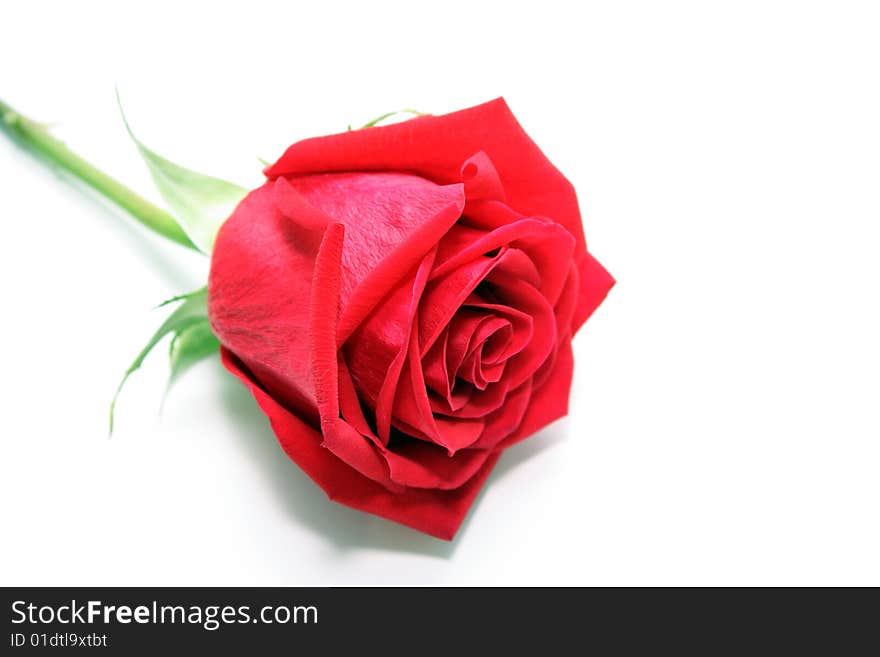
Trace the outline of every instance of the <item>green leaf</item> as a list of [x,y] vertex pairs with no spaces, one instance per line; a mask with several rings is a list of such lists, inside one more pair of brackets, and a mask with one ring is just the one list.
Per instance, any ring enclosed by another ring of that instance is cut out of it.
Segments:
[[[373,127],[386,120],[387,119],[399,114],[408,114],[416,116],[426,116],[426,114],[417,110],[411,109],[402,109],[383,114],[361,126],[361,129]],[[349,125],[347,130],[351,131],[351,126]]]
[[210,328],[207,318],[189,326],[176,334],[172,340],[169,352],[169,356],[171,367],[171,372],[169,380],[169,387],[187,370],[193,365],[203,359],[218,354],[220,344]]
[[190,299],[206,293],[206,288],[201,288],[192,292],[176,295],[162,302],[154,308],[158,309],[182,300]]
[[207,287],[194,292],[171,299],[163,304],[182,302],[180,306],[164,321],[126,371],[117,389],[110,406],[110,434],[113,432],[115,406],[119,395],[130,375],[140,368],[146,358],[160,341],[169,334],[173,335],[170,353],[172,382],[186,369],[197,361],[217,351],[219,343],[210,331],[207,312]]
[[126,119],[117,90],[117,99],[125,127],[141,154],[160,193],[172,211],[180,226],[192,242],[204,253],[210,254],[218,229],[248,192],[243,188],[230,182],[195,172],[178,165],[155,153],[136,138]]

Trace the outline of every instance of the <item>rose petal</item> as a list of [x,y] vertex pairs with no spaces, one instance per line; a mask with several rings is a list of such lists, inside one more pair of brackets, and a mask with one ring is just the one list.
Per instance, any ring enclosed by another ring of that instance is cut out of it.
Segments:
[[323,232],[308,229],[287,219],[276,208],[272,187],[265,186],[250,193],[221,228],[215,242],[209,279],[208,311],[213,331],[223,345],[241,356],[249,369],[279,401],[308,421],[316,418],[315,397],[309,358],[308,303],[315,260]]
[[420,266],[413,282],[406,321],[407,328],[406,341],[401,344],[398,352],[388,367],[386,377],[382,384],[376,404],[376,420],[379,437],[387,444],[392,420],[393,403],[401,371],[406,359],[406,348],[418,308],[418,304],[424,289],[436,251],[432,251],[424,259]]
[[309,308],[310,361],[312,365],[317,405],[320,417],[322,440],[321,445],[364,476],[396,492],[401,492],[401,486],[393,482],[387,462],[372,443],[360,432],[340,417],[339,372],[339,361],[336,344],[336,334],[341,276],[340,263],[345,231],[342,224],[329,224],[322,240],[315,262],[311,297]]
[[495,447],[499,442],[512,434],[519,426],[529,406],[531,400],[532,386],[531,380],[527,380],[516,389],[510,392],[506,396],[504,404],[499,406],[492,414],[485,417],[485,428],[479,439],[469,446],[476,449],[490,449]]
[[485,362],[492,363],[504,361],[515,355],[528,345],[532,338],[534,331],[534,321],[531,316],[517,309],[507,305],[495,303],[482,302],[479,298],[473,297],[468,300],[467,307],[480,309],[506,319],[512,327],[510,340],[504,344],[484,355]]
[[503,379],[496,384],[488,386],[485,391],[475,391],[469,397],[467,403],[456,407],[448,404],[446,400],[436,396],[431,396],[431,407],[434,412],[460,419],[473,419],[480,418],[487,422],[486,416],[501,407],[506,401],[509,385]]
[[221,356],[225,367],[249,388],[262,410],[270,420],[273,431],[285,452],[300,468],[336,502],[389,519],[445,540],[453,538],[500,455],[491,453],[479,470],[461,487],[453,490],[406,489],[401,493],[394,493],[356,472],[333,454],[320,446],[321,434],[284,408],[254,381],[237,358],[225,348],[221,348]]
[[310,362],[315,384],[316,401],[322,424],[339,419],[338,359],[337,355],[336,336],[341,280],[340,263],[345,232],[343,224],[333,223],[327,228],[317,254],[313,271],[313,281],[308,307]]
[[479,151],[465,160],[460,169],[460,180],[465,186],[465,194],[468,203],[485,200],[504,200],[504,188],[494,164],[484,151]]
[[518,353],[507,360],[505,379],[509,382],[511,388],[517,387],[534,373],[550,354],[556,343],[557,331],[555,316],[552,308],[545,297],[537,290],[526,282],[508,276],[498,271],[493,271],[486,280],[495,289],[506,305],[515,307],[532,318],[533,324],[533,336],[526,346]]
[[392,172],[344,173],[301,176],[288,179],[288,184],[312,206],[346,227],[346,237],[342,260],[343,277],[341,282],[339,344],[343,344],[367,315],[423,258],[458,219],[464,206],[464,193],[462,184],[438,185],[415,175]]
[[451,393],[452,384],[446,364],[449,335],[448,326],[425,356],[422,362],[426,385],[438,394],[448,398]]
[[580,300],[575,310],[572,322],[572,333],[576,332],[602,302],[615,284],[615,280],[610,274],[591,254],[587,253],[579,270]]
[[[573,367],[573,359],[570,341],[566,340],[559,345],[555,364],[552,372],[542,386],[532,391],[531,399],[522,418],[515,431],[499,444],[500,448],[505,448],[530,436],[548,424],[568,414],[568,408]],[[476,443],[482,447],[483,443]]]
[[579,276],[577,268],[572,264],[564,287],[554,308],[558,330],[561,334],[572,330],[572,321],[580,295],[580,287]]
[[340,415],[359,432],[380,447],[384,446],[370,426],[364,413],[351,375],[344,358],[340,357],[339,362],[339,387]]
[[396,483],[410,487],[446,490],[460,487],[476,474],[491,455],[490,451],[469,449],[458,451],[453,456],[445,449],[435,444],[406,437],[385,454],[390,470],[390,477]]
[[435,341],[479,283],[483,281],[501,257],[502,253],[490,258],[481,258],[467,262],[443,276],[429,281],[425,289],[419,311],[419,333],[420,337],[419,350],[420,355],[425,355]]
[[[481,234],[473,229],[453,229],[445,236],[443,241],[453,241],[453,245],[441,245],[440,253],[444,258],[439,260],[432,274],[432,280],[441,277],[488,252],[504,247],[518,250],[506,255],[503,267],[508,268],[511,275],[527,278],[547,297],[551,304],[555,304],[566,278],[571,262],[571,255],[574,243],[570,234],[557,223],[541,218],[525,218]],[[523,261],[524,254],[533,262],[530,266]],[[462,243],[464,237],[472,239],[468,244]]]
[[551,217],[560,224],[576,239],[575,261],[582,263],[586,247],[576,196],[570,183],[543,154],[518,123],[502,98],[481,105],[446,115],[422,117],[388,126],[353,131],[301,141],[289,147],[279,160],[264,171],[271,178],[286,175],[329,171],[380,170],[412,171],[443,184],[460,181],[462,164],[475,153],[481,151],[491,160],[503,185],[507,204],[526,215],[539,215]]
[[393,413],[394,423],[403,432],[418,438],[427,440],[447,448],[452,453],[461,446],[472,443],[482,432],[484,424],[481,420],[457,420],[451,421],[433,415],[428,395],[418,349],[419,341],[419,320],[414,323],[408,357],[399,384]]
[[[467,355],[475,345],[474,341],[479,331],[487,322],[491,322],[494,318],[489,314],[464,306],[455,313],[444,331],[449,336],[446,351],[445,369],[451,386]],[[428,361],[428,353],[423,360]]]
[[272,184],[268,182],[267,186],[271,186],[275,205],[282,213],[286,217],[299,224],[308,230],[314,230],[323,233],[334,220],[309,202],[286,178],[279,178]]
[[486,321],[482,322],[472,337],[470,346],[461,367],[457,373],[460,378],[472,383],[480,390],[484,390],[488,384],[494,381],[489,378],[492,368],[483,368],[482,351],[487,342],[492,338],[505,332],[509,335],[511,328],[510,322],[496,316],[488,315]]

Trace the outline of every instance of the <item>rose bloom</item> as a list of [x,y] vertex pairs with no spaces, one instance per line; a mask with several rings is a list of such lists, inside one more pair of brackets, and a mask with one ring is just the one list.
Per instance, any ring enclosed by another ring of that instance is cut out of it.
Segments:
[[573,367],[571,338],[611,289],[614,280],[587,251],[575,191],[524,132],[502,98],[464,111],[300,141],[264,171],[268,180],[244,199],[218,233],[212,258],[208,301],[211,326],[222,344],[222,361],[252,392],[286,453],[335,501],[394,520],[440,538],[451,539],[503,450],[566,414]]

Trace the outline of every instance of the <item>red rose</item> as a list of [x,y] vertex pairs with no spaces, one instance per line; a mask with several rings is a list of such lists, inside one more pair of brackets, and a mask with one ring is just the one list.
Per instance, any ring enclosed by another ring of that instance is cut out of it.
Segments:
[[213,253],[209,285],[209,313],[212,327],[222,344],[223,363],[251,389],[287,454],[335,501],[385,517],[445,539],[451,539],[502,450],[566,414],[572,373],[571,337],[607,294],[615,281],[587,251],[574,190],[520,127],[502,99],[472,109],[298,142],[265,171],[268,182],[248,195],[220,230]]

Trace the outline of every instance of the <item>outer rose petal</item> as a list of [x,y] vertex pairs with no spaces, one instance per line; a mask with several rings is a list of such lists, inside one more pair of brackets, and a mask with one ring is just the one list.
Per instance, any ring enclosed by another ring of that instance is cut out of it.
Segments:
[[249,193],[219,231],[212,256],[208,300],[212,329],[224,346],[240,356],[250,371],[273,396],[304,419],[317,420],[314,388],[309,360],[308,309],[313,268],[323,232],[304,227],[287,219],[277,209],[271,184]]
[[413,171],[437,182],[446,183],[460,182],[462,176],[462,164],[481,151],[492,161],[503,186],[507,203],[524,214],[551,216],[569,230],[583,251],[585,244],[576,198],[572,186],[524,131],[502,97],[474,107],[440,116],[426,116],[387,126],[347,132],[304,140],[292,145],[277,162],[264,171],[269,178],[318,172],[386,170]]
[[569,337],[564,337],[559,345],[557,357],[552,373],[541,387],[533,391],[532,396],[519,427],[498,445],[502,448],[506,448],[530,436],[552,422],[568,414],[569,397],[573,372],[573,355]]
[[580,291],[581,301],[573,318],[572,333],[573,335],[601,303],[615,284],[615,280],[611,275],[591,254],[587,253],[579,271],[580,279]]
[[[574,260],[581,274],[586,266],[586,245],[576,195],[571,184],[547,158],[522,128],[503,99],[499,98],[474,107],[444,115],[422,117],[387,126],[358,130],[305,140],[291,145],[278,161],[264,170],[269,178],[320,172],[387,170],[412,171],[440,183],[461,182],[463,163],[482,151],[491,160],[503,188],[507,204],[522,214],[547,216],[564,226],[576,241]],[[575,312],[575,325],[580,326],[590,314],[589,299],[583,296]]]
[[452,539],[498,458],[499,454],[495,453],[490,456],[476,475],[460,488],[453,490],[407,489],[402,493],[392,493],[382,486],[362,476],[321,446],[321,434],[282,407],[253,380],[233,354],[223,347],[220,353],[225,367],[248,387],[262,410],[270,420],[274,432],[285,452],[309,477],[325,491],[330,499],[354,508],[384,517],[445,540]]

